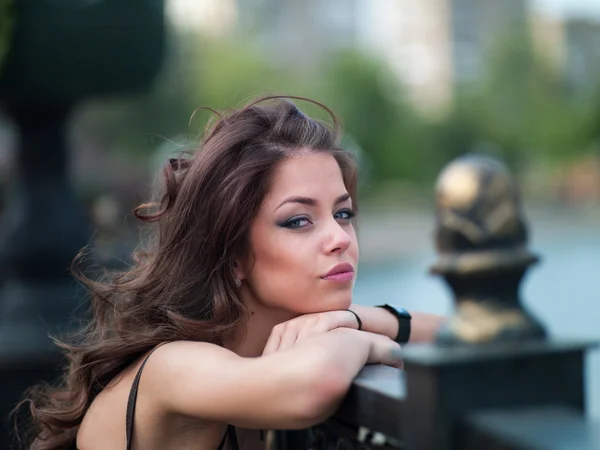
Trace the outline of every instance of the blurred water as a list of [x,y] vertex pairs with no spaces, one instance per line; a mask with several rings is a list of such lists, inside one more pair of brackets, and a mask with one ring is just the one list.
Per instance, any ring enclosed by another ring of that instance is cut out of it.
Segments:
[[[578,228],[574,233],[566,229],[561,233],[539,233],[532,249],[542,256],[542,262],[531,269],[524,283],[522,293],[524,303],[546,324],[551,334],[556,337],[573,337],[600,340],[600,227]],[[390,264],[361,266],[355,289],[355,302],[364,304],[394,303],[415,310],[446,314],[452,312],[452,304],[449,292],[441,281],[427,273],[428,266],[435,258],[433,251],[424,253]],[[600,419],[600,350],[593,350],[587,360],[586,377],[589,412],[596,419]]]

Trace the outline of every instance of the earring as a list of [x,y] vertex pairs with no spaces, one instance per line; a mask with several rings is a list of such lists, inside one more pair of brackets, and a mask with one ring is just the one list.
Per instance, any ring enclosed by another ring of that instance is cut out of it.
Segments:
[[234,280],[235,280],[235,284],[237,288],[241,287],[242,283],[242,282],[239,278],[235,277]]

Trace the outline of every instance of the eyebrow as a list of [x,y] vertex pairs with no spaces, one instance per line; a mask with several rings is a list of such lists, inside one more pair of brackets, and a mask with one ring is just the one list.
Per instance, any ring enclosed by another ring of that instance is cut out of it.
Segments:
[[[314,199],[309,197],[293,196],[295,197],[290,197],[286,199],[276,207],[274,211],[275,211],[285,204],[290,203],[297,203],[309,206],[316,206],[318,202]],[[347,200],[351,197],[349,193],[345,193],[336,198],[334,205],[339,204]]]

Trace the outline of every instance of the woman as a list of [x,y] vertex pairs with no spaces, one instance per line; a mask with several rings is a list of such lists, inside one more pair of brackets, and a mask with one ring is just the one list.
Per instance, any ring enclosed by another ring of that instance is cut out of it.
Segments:
[[[37,429],[33,449],[173,449],[262,448],[261,429],[299,429],[321,422],[333,412],[361,368],[369,363],[399,366],[396,337],[407,334],[408,317],[391,308],[370,308],[351,304],[359,250],[354,225],[356,206],[356,167],[350,154],[338,147],[338,132],[304,115],[291,101],[278,97],[268,97],[221,116],[206,131],[200,150],[191,156],[172,160],[164,169],[164,194],[159,202],[142,205],[135,211],[138,218],[153,225],[151,245],[136,254],[134,267],[104,284],[88,282],[93,292],[93,319],[76,345],[61,344],[72,361],[61,388],[37,391],[29,401]],[[411,340],[429,340],[438,326],[441,318],[423,314],[413,316]]]

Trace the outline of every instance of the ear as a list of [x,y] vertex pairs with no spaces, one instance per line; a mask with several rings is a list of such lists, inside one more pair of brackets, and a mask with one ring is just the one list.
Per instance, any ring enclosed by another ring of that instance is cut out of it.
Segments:
[[240,280],[244,280],[247,276],[244,263],[243,262],[240,258],[236,258],[236,259],[233,264],[233,272],[234,276]]

